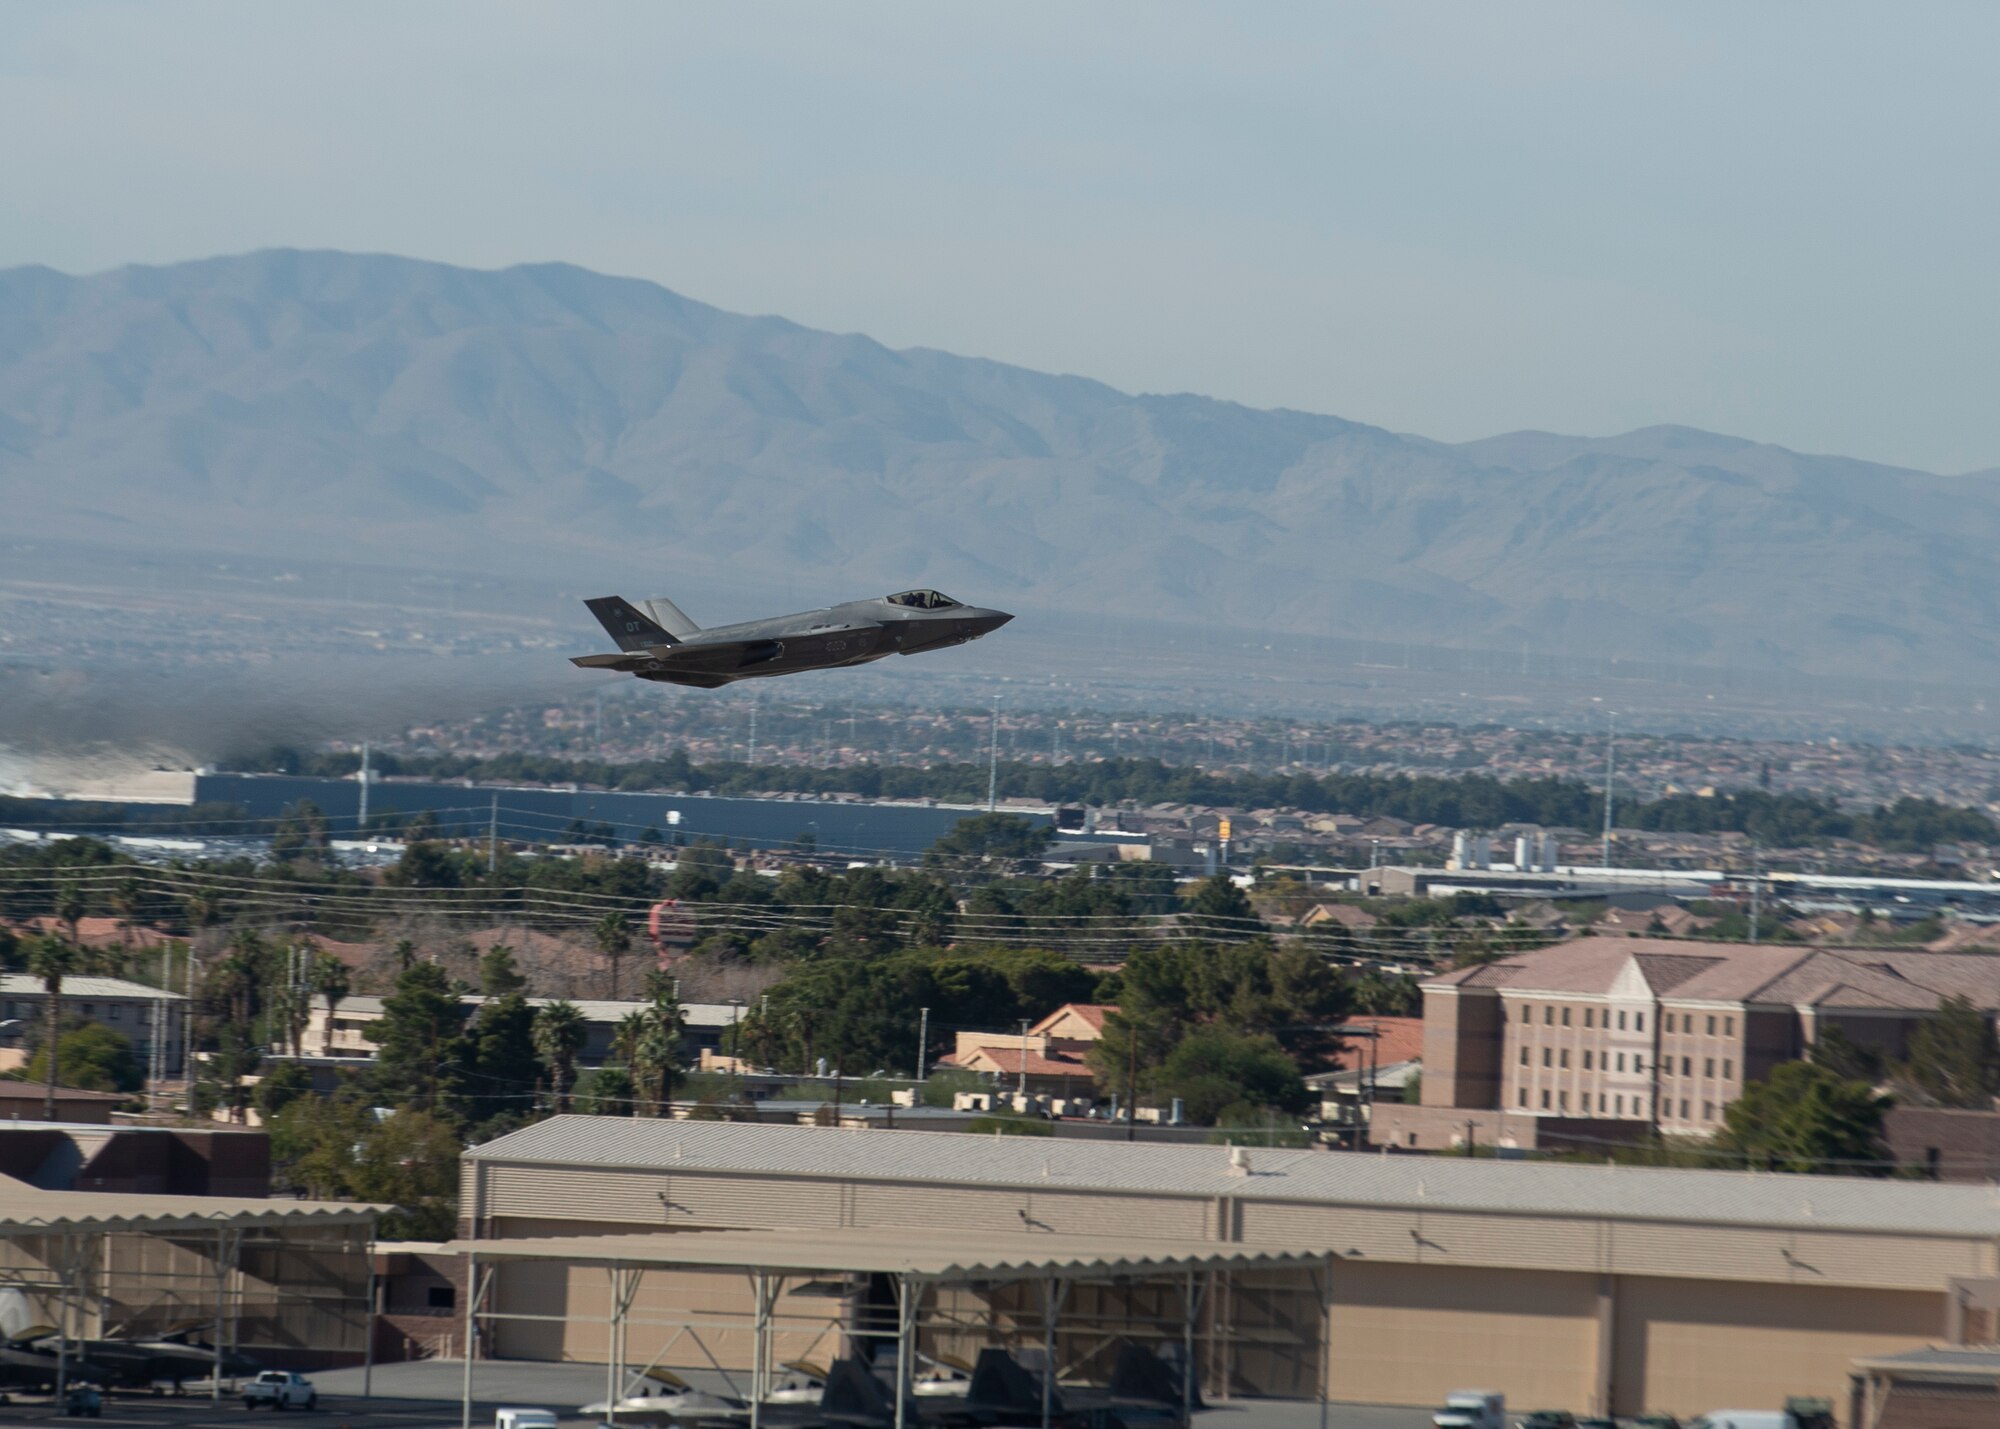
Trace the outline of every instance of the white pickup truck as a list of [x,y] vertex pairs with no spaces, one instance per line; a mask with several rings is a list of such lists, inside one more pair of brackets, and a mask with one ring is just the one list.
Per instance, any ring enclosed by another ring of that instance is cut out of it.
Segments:
[[274,1410],[293,1408],[317,1409],[317,1393],[311,1382],[295,1372],[279,1371],[263,1371],[243,1385],[240,1396],[246,1411],[266,1405]]

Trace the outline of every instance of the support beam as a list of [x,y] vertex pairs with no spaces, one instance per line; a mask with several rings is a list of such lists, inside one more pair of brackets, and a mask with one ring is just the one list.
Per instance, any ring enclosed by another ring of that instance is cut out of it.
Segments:
[[1183,1428],[1191,1422],[1195,1367],[1194,1360],[1197,1317],[1199,1313],[1196,1273],[1191,1270],[1185,1273],[1183,1292],[1183,1310],[1181,1421]]
[[219,1402],[223,1355],[227,1267],[226,1256],[226,1231],[217,1230],[215,1246],[215,1313],[211,1334],[212,1358],[211,1387],[211,1402]]
[[894,1403],[894,1429],[906,1429],[907,1400],[909,1393],[909,1337],[907,1329],[911,1318],[912,1289],[909,1276],[897,1275],[895,1282],[897,1300],[896,1377]]
[[468,1255],[468,1289],[462,1350],[461,1429],[471,1429],[471,1416],[473,1385],[473,1364],[476,1340],[476,1324],[480,1303],[493,1275],[493,1267],[485,1268],[484,1277],[475,1252]]
[[1050,1429],[1053,1413],[1053,1403],[1057,1371],[1056,1356],[1056,1331],[1057,1321],[1067,1297],[1068,1282],[1051,1277],[1043,1281],[1043,1349],[1044,1363],[1041,1402],[1040,1429]]

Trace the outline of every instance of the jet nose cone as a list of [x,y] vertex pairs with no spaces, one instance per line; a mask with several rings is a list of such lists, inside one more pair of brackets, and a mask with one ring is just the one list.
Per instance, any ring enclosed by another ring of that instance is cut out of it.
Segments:
[[982,636],[998,629],[1011,621],[1014,617],[1009,613],[993,610],[981,610],[975,617],[973,623],[976,636]]

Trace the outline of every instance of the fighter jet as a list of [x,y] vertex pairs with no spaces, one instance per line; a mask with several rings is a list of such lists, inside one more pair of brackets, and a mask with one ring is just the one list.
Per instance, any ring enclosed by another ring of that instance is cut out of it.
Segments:
[[857,601],[818,610],[702,630],[668,599],[645,600],[642,610],[617,595],[584,602],[619,647],[619,652],[571,657],[578,667],[624,672],[648,680],[710,689],[741,680],[863,664],[897,653],[909,655],[965,643],[997,629],[1012,619],[1009,613],[962,604],[935,590],[908,590],[877,599]]

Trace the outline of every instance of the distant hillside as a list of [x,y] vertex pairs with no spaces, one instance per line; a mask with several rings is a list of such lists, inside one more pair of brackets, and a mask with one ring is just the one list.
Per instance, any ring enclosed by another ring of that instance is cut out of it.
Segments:
[[1993,553],[2000,530],[2000,473],[1947,478],[1665,427],[1598,441],[1526,432],[1453,446],[1306,413],[1257,410],[1193,396],[1131,396],[1093,382],[721,312],[649,284],[551,264],[484,273],[392,257],[282,251],[74,278],[41,268],[0,271],[0,500],[8,529],[122,548],[239,551],[546,573],[551,583],[614,579],[632,594],[673,593],[699,618],[755,614],[760,589],[794,591],[800,604],[923,583],[1032,614],[1144,616],[1456,645],[1783,667],[1838,676],[1901,674],[1980,682],[2000,680]]

